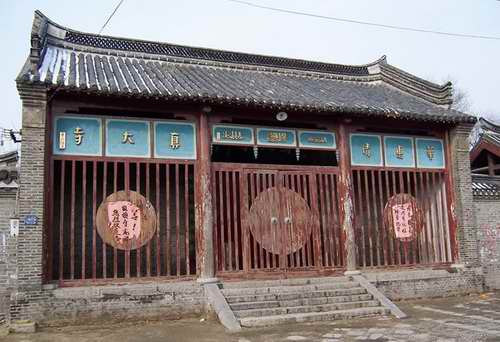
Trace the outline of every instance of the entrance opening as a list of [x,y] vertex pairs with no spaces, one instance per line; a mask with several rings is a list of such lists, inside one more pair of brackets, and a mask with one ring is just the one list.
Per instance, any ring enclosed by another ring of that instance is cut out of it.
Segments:
[[259,164],[290,165],[305,165],[328,166],[338,166],[338,159],[335,151],[315,150],[300,150],[284,148],[279,148],[259,147],[255,152],[253,147],[241,146],[213,145],[212,156],[212,162],[223,162],[236,163]]

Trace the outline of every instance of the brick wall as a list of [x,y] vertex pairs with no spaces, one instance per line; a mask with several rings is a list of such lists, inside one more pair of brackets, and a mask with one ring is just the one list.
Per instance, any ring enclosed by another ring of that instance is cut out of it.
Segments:
[[11,320],[27,319],[35,321],[41,325],[90,324],[104,320],[115,321],[135,321],[147,319],[178,319],[183,317],[198,316],[205,312],[206,302],[202,286],[198,282],[188,281],[183,282],[98,286],[93,286],[69,288],[47,289],[36,291],[18,292],[11,298]]
[[15,260],[16,257],[15,252],[16,238],[10,236],[10,219],[16,215],[16,210],[17,188],[0,189],[0,327],[8,318],[8,299],[10,292],[15,285],[15,275],[16,277]]
[[478,231],[479,247],[479,253],[485,277],[485,284],[488,289],[500,289],[500,199],[484,199],[476,198],[474,204],[476,215]]
[[461,295],[483,291],[483,280],[481,267],[453,270],[434,270],[430,269],[414,270],[410,270],[370,272],[363,273],[367,278],[374,285],[389,298],[393,300],[400,300],[422,298],[431,298]]

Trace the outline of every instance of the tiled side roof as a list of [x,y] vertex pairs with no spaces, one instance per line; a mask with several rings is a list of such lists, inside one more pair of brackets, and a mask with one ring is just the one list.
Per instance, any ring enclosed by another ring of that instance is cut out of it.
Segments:
[[362,66],[349,66],[197,48],[161,43],[94,35],[70,30],[55,24],[38,12],[35,16],[32,33],[32,50],[29,60],[18,77],[18,83],[41,83],[63,91],[109,95],[147,97],[221,104],[248,105],[276,109],[333,112],[345,112],[362,115],[378,115],[416,120],[446,122],[475,122],[473,117],[445,108],[451,102],[451,85],[440,86],[413,76],[389,65],[384,58],[376,62]]
[[472,174],[472,185],[473,195],[475,198],[492,199],[500,199],[500,177],[495,177],[480,175],[476,175]]
[[79,32],[69,31],[63,40],[75,44],[97,48],[157,55],[172,56],[195,59],[237,63],[247,65],[256,65],[272,67],[284,67],[286,68],[328,73],[338,73],[348,75],[369,75],[367,66],[356,66],[325,63],[269,56],[257,55],[218,50],[200,48],[156,42],[152,42],[94,35]]

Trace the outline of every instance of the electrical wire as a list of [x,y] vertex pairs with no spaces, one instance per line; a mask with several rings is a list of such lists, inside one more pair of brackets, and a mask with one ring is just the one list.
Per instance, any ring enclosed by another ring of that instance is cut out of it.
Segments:
[[456,33],[423,29],[401,26],[391,25],[350,19],[327,16],[291,10],[267,6],[257,4],[250,2],[239,0],[227,0],[225,1],[241,4],[252,7],[278,12],[297,15],[341,22],[371,26],[396,30],[424,33],[428,33],[447,36],[478,39],[495,40],[500,40],[500,37],[496,36],[492,36],[469,34]]
[[118,4],[117,5],[114,10],[108,18],[104,24],[101,28],[99,32],[100,35],[104,29],[110,21],[117,11],[124,1],[125,0],[120,0]]

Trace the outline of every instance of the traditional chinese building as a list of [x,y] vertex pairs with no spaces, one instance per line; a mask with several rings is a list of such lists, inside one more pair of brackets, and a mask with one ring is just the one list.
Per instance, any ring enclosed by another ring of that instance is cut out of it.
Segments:
[[481,117],[478,123],[470,155],[472,172],[472,183],[477,222],[480,256],[485,278],[485,285],[490,289],[500,289],[500,126]]
[[[173,316],[203,313],[208,302],[224,322],[253,326],[279,321],[326,319],[387,313],[387,306],[382,293],[392,299],[438,296],[481,291],[483,281],[479,258],[472,199],[468,136],[476,118],[450,109],[452,84],[436,85],[390,65],[384,57],[370,64],[353,66],[223,51],[83,33],[60,26],[36,11],[31,36],[31,51],[16,81],[23,104],[23,139],[19,204],[21,225],[17,245],[17,281],[11,298],[10,320],[29,319],[40,322],[111,317]],[[315,303],[333,303],[319,308]]]

